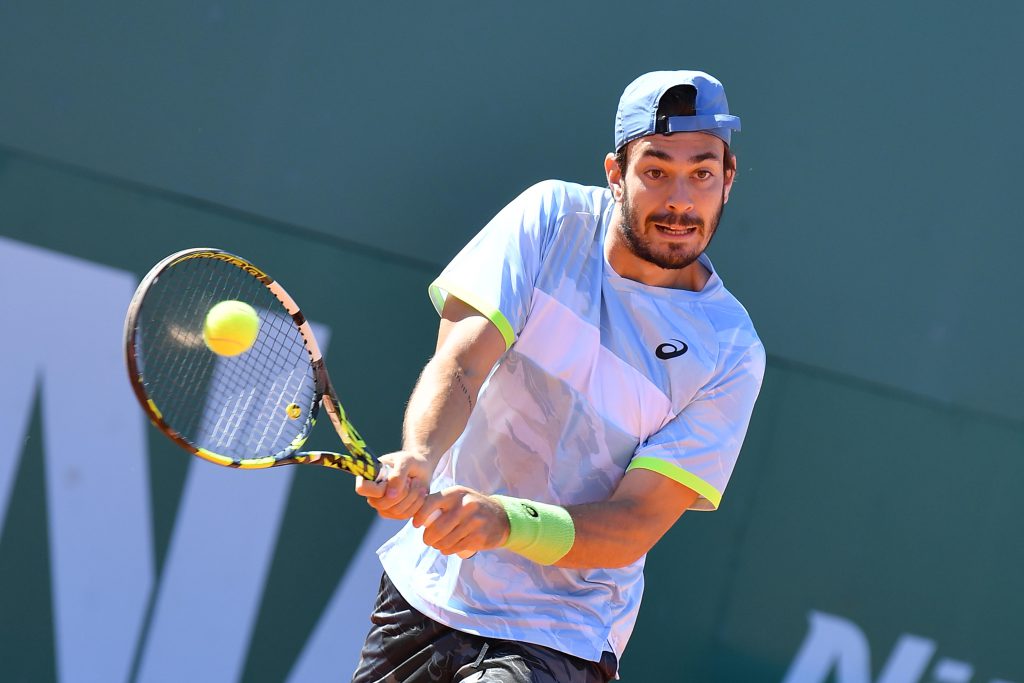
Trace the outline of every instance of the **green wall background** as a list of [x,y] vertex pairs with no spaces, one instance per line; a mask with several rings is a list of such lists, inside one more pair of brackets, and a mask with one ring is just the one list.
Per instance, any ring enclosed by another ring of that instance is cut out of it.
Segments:
[[[1024,100],[1014,69],[1024,62],[1020,36],[1024,5],[1009,2],[715,3],[451,3],[434,4],[181,2],[152,6],[103,0],[94,3],[0,2],[0,236],[141,275],[167,252],[202,243],[241,252],[282,279],[307,311],[333,330],[334,372],[360,391],[348,399],[362,431],[383,450],[396,446],[403,402],[432,348],[435,319],[424,292],[431,277],[491,215],[526,186],[549,176],[599,184],[618,94],[632,77],[652,68],[702,68],[722,78],[745,128],[735,139],[740,176],[711,253],[731,290],[748,306],[769,352],[769,370],[739,466],[719,513],[686,515],[650,556],[644,609],[623,663],[623,680],[776,681],[784,678],[806,638],[811,612],[834,614],[855,623],[871,647],[870,681],[883,681],[885,664],[904,633],[933,640],[937,653],[914,681],[1024,681],[1020,654],[1024,546],[1015,485],[1024,474],[1024,370],[1014,344],[1024,333],[1015,305],[1024,282],[1017,260],[1024,243],[1017,201],[1024,137],[1012,119]],[[0,538],[0,679],[56,681],[38,409],[26,442],[17,474]],[[252,639],[276,645],[249,650],[243,681],[284,681],[357,544],[331,528],[304,525],[283,535]],[[297,472],[285,522],[345,518],[368,526],[371,516],[335,477]],[[153,437],[149,440],[156,564],[164,562],[187,465]],[[29,334],[36,311],[18,311],[12,291],[3,293],[5,334]],[[296,562],[317,568],[303,583],[284,581]],[[0,387],[0,411],[32,397],[10,395]],[[836,665],[835,681],[862,680]]]

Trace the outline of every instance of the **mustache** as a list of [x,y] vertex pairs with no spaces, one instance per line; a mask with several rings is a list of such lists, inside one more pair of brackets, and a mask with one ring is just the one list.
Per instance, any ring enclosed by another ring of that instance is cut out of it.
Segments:
[[691,214],[677,214],[665,212],[667,213],[652,214],[648,220],[652,223],[656,223],[668,226],[687,228],[703,228],[705,224],[703,219],[699,216]]

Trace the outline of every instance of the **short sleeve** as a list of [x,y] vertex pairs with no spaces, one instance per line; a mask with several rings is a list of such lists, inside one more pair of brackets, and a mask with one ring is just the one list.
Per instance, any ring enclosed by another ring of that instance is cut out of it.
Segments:
[[439,314],[448,295],[453,295],[470,305],[493,322],[504,337],[506,348],[510,347],[525,324],[545,249],[553,233],[561,205],[558,181],[544,181],[526,190],[502,210],[463,248],[429,287],[429,296]]
[[759,343],[747,351],[721,379],[701,394],[664,427],[649,438],[636,450],[628,468],[653,470],[696,491],[700,496],[691,510],[717,510],[736,463],[763,378],[765,363],[764,348]]

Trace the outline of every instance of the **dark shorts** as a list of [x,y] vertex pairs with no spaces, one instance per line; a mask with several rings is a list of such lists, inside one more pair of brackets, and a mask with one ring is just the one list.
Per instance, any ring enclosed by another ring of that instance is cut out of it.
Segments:
[[616,661],[613,653],[605,652],[601,662],[586,661],[542,646],[483,637],[460,632],[427,618],[406,602],[385,574],[382,578],[379,594],[371,619],[372,625],[365,642],[358,667],[352,679],[353,683],[438,683],[451,681],[521,683],[605,683],[615,677]]

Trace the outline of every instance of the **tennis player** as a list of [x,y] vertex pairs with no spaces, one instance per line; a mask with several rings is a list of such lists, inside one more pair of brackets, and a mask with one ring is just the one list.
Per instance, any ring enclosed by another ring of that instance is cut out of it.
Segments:
[[[604,161],[608,187],[588,187],[561,181],[539,182],[508,205],[455,257],[429,289],[441,319],[435,355],[423,371],[406,410],[403,450],[381,457],[392,468],[386,482],[357,481],[357,489],[382,516],[411,521],[378,551],[385,571],[355,681],[607,681],[614,677],[640,607],[645,555],[686,510],[716,510],[734,467],[763,377],[765,354],[746,311],[727,289],[705,252],[715,233],[737,173],[730,142],[741,121],[730,113],[722,83],[704,72],[648,72],[625,88],[615,119],[615,148]],[[455,553],[477,552],[466,560]]]

